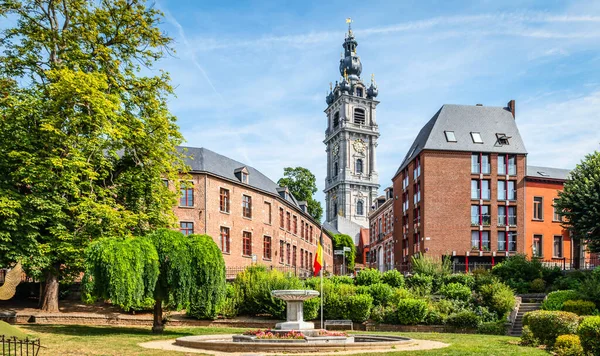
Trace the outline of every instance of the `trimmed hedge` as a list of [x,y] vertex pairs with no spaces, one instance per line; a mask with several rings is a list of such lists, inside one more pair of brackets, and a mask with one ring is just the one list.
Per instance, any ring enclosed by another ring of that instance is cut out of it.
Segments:
[[496,335],[506,335],[506,330],[507,332],[505,321],[501,320],[499,321],[491,322],[487,322],[481,323],[478,327],[477,331],[479,334]]
[[558,336],[566,334],[575,334],[579,322],[579,318],[576,314],[562,311],[556,311],[536,310],[538,311],[529,312],[524,315],[523,324],[529,327],[535,338],[539,340],[539,342],[552,348]]
[[373,299],[370,295],[366,294],[358,294],[347,297],[346,307],[349,311],[349,317],[352,321],[357,322],[364,322],[369,318],[373,304]]
[[580,356],[584,355],[584,351],[581,344],[580,339],[577,335],[560,335],[556,340],[554,347],[554,351],[557,356]]
[[593,315],[596,311],[596,304],[590,301],[578,300],[569,300],[563,303],[562,311],[571,312],[581,316],[586,315]]
[[546,298],[543,302],[541,308],[545,310],[562,310],[563,305],[565,301],[571,300],[575,300],[579,299],[579,295],[577,291],[571,290],[565,290],[561,291],[557,291],[549,293]]
[[398,302],[397,306],[396,311],[397,318],[399,323],[403,325],[411,325],[418,324],[423,322],[428,312],[428,305],[426,301],[418,299],[403,299]]
[[476,313],[472,311],[465,310],[460,312],[451,314],[447,319],[447,324],[454,326],[458,328],[470,328],[474,329],[478,327],[481,322],[480,317]]
[[403,275],[397,270],[390,270],[383,273],[381,278],[382,282],[387,284],[395,288],[400,288],[404,287],[405,283],[405,280]]
[[468,301],[471,297],[471,289],[467,286],[457,283],[451,283],[441,287],[439,293],[443,295],[449,299],[455,299],[464,301]]
[[591,355],[600,355],[600,316],[592,316],[588,317],[585,317],[577,329],[577,333],[580,339],[583,348],[585,352]]
[[379,270],[371,268],[367,268],[362,270],[358,273],[356,277],[355,282],[357,286],[363,285],[368,286],[377,283],[381,281],[381,273]]
[[387,284],[381,283],[376,283],[368,286],[368,293],[373,299],[373,305],[387,305],[394,293],[394,289]]

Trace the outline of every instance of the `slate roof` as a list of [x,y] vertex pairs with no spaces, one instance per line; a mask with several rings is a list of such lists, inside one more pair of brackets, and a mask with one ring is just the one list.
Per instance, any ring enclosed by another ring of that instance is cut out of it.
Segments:
[[[186,155],[185,163],[189,166],[192,172],[205,172],[230,180],[243,184],[235,174],[235,171],[240,168],[246,167],[249,175],[249,181],[248,185],[255,188],[281,197],[277,189],[279,186],[266,176],[256,169],[250,166],[214,152],[205,148],[179,146],[178,150]],[[286,200],[300,210],[298,203],[291,193]]]
[[[485,106],[461,105],[445,104],[440,109],[421,129],[396,173],[400,173],[423,149],[434,150],[503,153],[518,154],[526,154],[527,152],[517,127],[516,122],[508,108]],[[499,145],[496,134],[504,134],[510,138],[508,145]],[[470,132],[479,132],[484,143],[474,143]],[[445,135],[445,131],[453,131],[457,142],[448,142]]]
[[566,169],[562,169],[549,167],[531,166],[528,165],[527,168],[526,177],[531,178],[545,179],[566,180],[569,178],[570,170]]

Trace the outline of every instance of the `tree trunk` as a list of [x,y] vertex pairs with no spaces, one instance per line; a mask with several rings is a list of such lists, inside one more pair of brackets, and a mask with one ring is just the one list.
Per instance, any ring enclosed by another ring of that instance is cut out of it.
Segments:
[[41,297],[41,310],[47,312],[59,312],[58,304],[59,286],[58,276],[59,272],[59,266],[56,265],[49,268],[46,274],[45,288]]
[[158,299],[155,302],[153,314],[153,323],[152,332],[158,334],[162,334],[164,330],[162,304],[162,300]]

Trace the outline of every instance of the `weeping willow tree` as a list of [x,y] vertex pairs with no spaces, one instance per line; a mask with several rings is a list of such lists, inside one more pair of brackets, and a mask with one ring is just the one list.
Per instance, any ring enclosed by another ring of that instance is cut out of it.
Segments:
[[195,235],[185,236],[179,232],[166,229],[160,229],[144,237],[120,239],[101,239],[92,243],[86,251],[86,269],[83,286],[83,301],[90,303],[99,299],[108,300],[125,310],[149,308],[153,306],[153,332],[159,333],[164,330],[163,307],[179,310],[184,309],[188,310],[188,314],[201,318],[215,318],[225,298],[225,269],[223,257],[211,237],[206,235]]

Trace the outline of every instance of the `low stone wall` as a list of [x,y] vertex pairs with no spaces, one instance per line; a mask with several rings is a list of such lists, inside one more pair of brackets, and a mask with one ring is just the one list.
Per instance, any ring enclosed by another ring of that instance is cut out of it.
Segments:
[[405,325],[383,324],[368,323],[363,326],[365,326],[366,331],[378,331],[401,332],[418,332],[429,333],[433,332],[442,333],[460,333],[473,334],[477,332],[477,329],[459,328],[443,325]]

